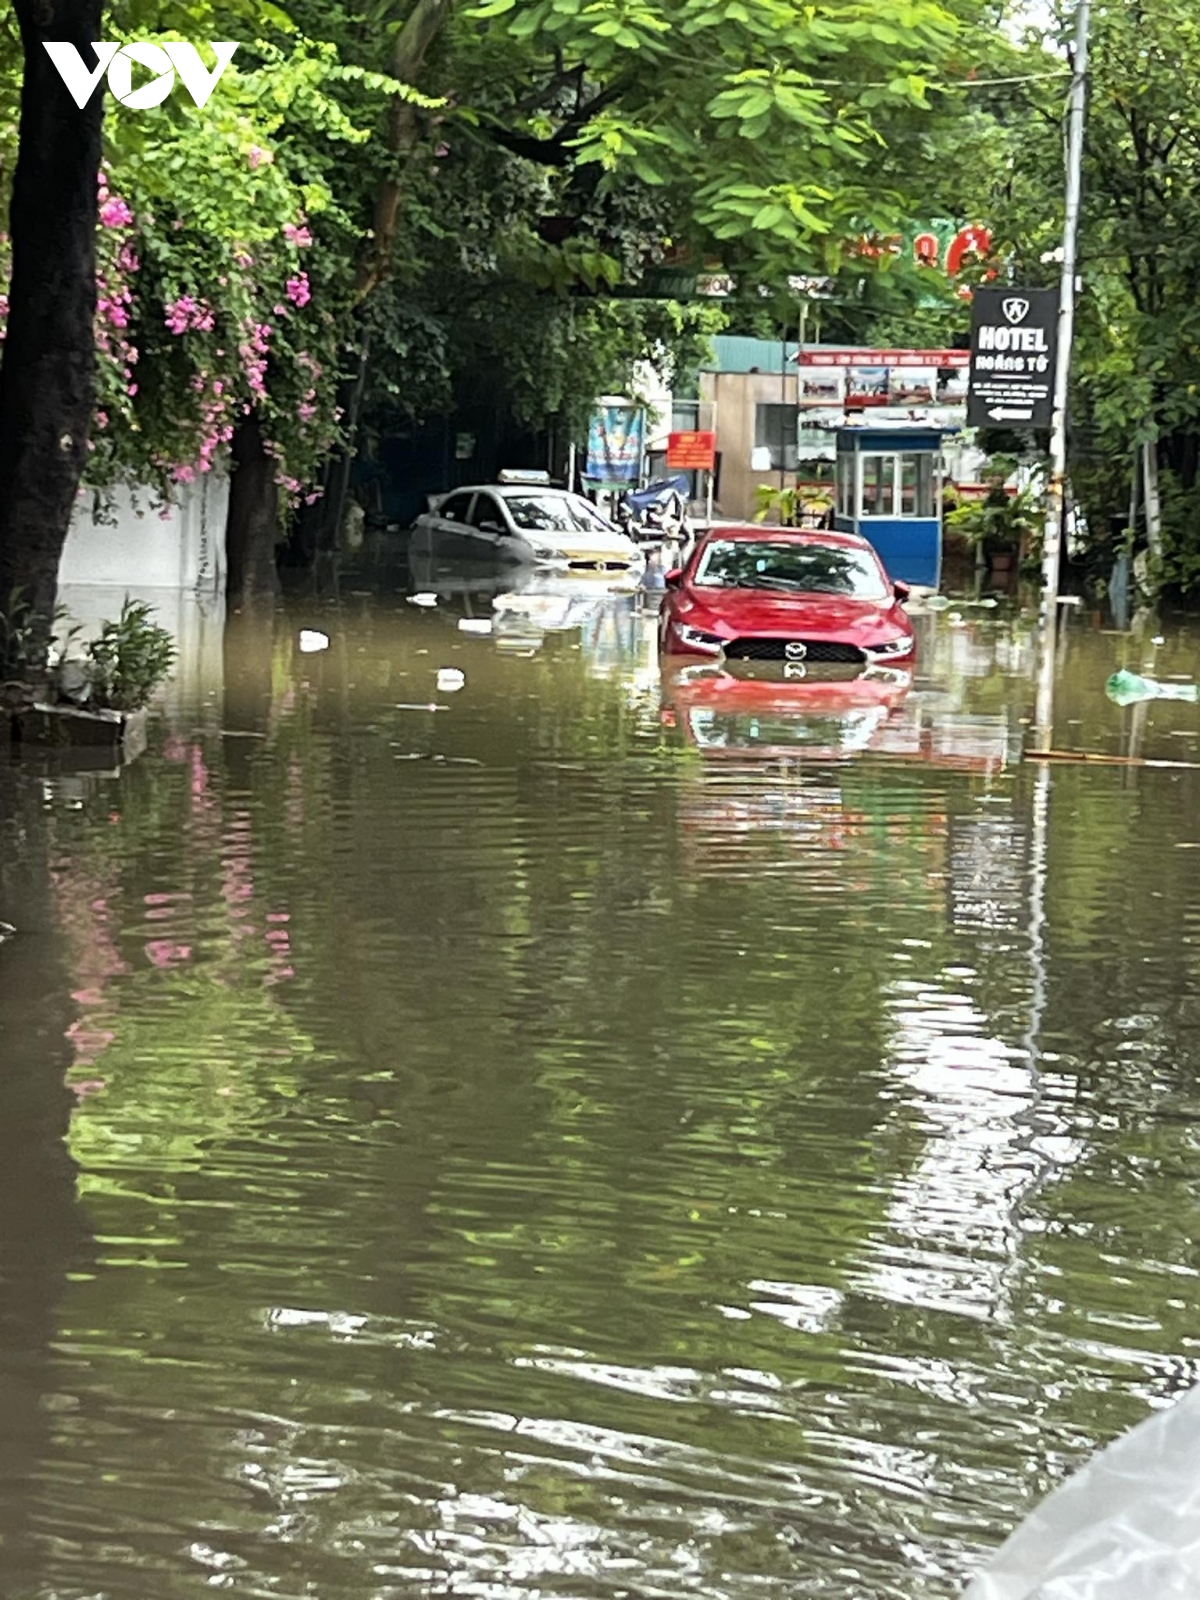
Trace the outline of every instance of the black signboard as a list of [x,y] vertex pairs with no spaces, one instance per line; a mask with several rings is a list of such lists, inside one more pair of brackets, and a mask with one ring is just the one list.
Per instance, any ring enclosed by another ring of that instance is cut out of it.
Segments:
[[974,295],[967,421],[970,427],[1025,427],[1045,429],[1051,427],[1059,300],[1058,291],[1049,289],[981,288]]

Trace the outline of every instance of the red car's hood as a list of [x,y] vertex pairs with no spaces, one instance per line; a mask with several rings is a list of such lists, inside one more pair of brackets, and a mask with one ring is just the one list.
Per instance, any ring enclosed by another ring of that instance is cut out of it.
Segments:
[[897,629],[908,631],[907,619],[894,601],[871,601],[831,595],[792,595],[745,589],[723,589],[714,592],[689,586],[681,593],[678,614],[691,625],[734,637],[742,633],[867,639],[879,630],[891,638]]

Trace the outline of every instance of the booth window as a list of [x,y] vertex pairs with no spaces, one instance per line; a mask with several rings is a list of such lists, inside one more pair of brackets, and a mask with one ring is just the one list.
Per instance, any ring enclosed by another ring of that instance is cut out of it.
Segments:
[[931,452],[908,452],[897,454],[862,454],[862,498],[858,515],[865,517],[933,518],[935,514],[934,459]]
[[855,459],[852,455],[842,454],[837,457],[836,467],[837,481],[836,509],[838,516],[847,519],[852,519],[856,516],[855,501]]
[[934,474],[934,458],[931,452],[907,453],[899,457],[900,469],[900,501],[899,514],[903,517],[931,518],[935,515]]
[[770,470],[796,471],[798,456],[799,408],[794,405],[775,403],[759,403],[755,409],[755,448],[770,450]]
[[863,453],[862,458],[862,487],[860,515],[865,517],[894,515],[894,498],[895,456]]

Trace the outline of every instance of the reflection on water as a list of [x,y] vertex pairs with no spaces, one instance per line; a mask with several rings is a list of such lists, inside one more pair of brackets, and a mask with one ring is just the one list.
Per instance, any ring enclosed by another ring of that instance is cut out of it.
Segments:
[[[1021,618],[951,613],[923,618],[918,670],[851,682],[688,669],[660,684],[645,595],[446,588],[435,606],[363,598],[232,622],[219,651],[174,695],[150,756],[108,778],[0,767],[0,916],[20,931],[0,948],[0,1297],[0,1570],[13,1600],[172,1600],[211,1586],[240,1594],[362,1600],[411,1595],[944,1597],[1053,1480],[1195,1376],[1200,901],[1197,772],[1022,764],[1033,708],[1034,640]],[[1113,636],[1079,616],[1065,632],[1056,745],[1197,760],[1197,708],[1165,702],[1121,712],[1102,693],[1113,666],[1186,673],[1195,639]],[[300,655],[300,627],[328,632],[329,651]]]

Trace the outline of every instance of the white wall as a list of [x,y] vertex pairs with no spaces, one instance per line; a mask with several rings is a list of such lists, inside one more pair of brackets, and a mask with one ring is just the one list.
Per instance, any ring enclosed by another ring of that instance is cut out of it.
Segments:
[[209,473],[180,488],[164,519],[150,490],[116,490],[111,513],[116,525],[94,520],[94,497],[89,490],[78,503],[60,565],[60,584],[71,589],[92,585],[120,591],[172,589],[213,595],[224,592],[224,535],[230,483],[225,474]]
[[105,622],[119,618],[126,598],[148,604],[153,610],[151,620],[172,634],[178,654],[175,670],[159,701],[171,721],[186,717],[199,721],[207,705],[219,696],[223,688],[225,603],[223,595],[199,594],[192,590],[134,585],[107,586],[93,583],[59,584],[59,601],[69,614],[68,625],[79,625],[81,642],[95,638]]
[[673,403],[672,390],[662,373],[650,363],[639,363],[635,370],[635,389],[645,402],[647,409],[647,449],[666,450],[666,435],[670,431]]
[[225,474],[208,473],[180,489],[165,519],[150,491],[118,490],[110,514],[116,524],[95,521],[92,493],[80,500],[68,535],[59,571],[59,601],[69,614],[69,624],[79,624],[81,641],[96,637],[103,622],[118,618],[127,597],[153,607],[153,620],[173,634],[179,654],[175,673],[160,701],[169,719],[196,718],[222,686],[225,572],[224,545],[230,481]]

